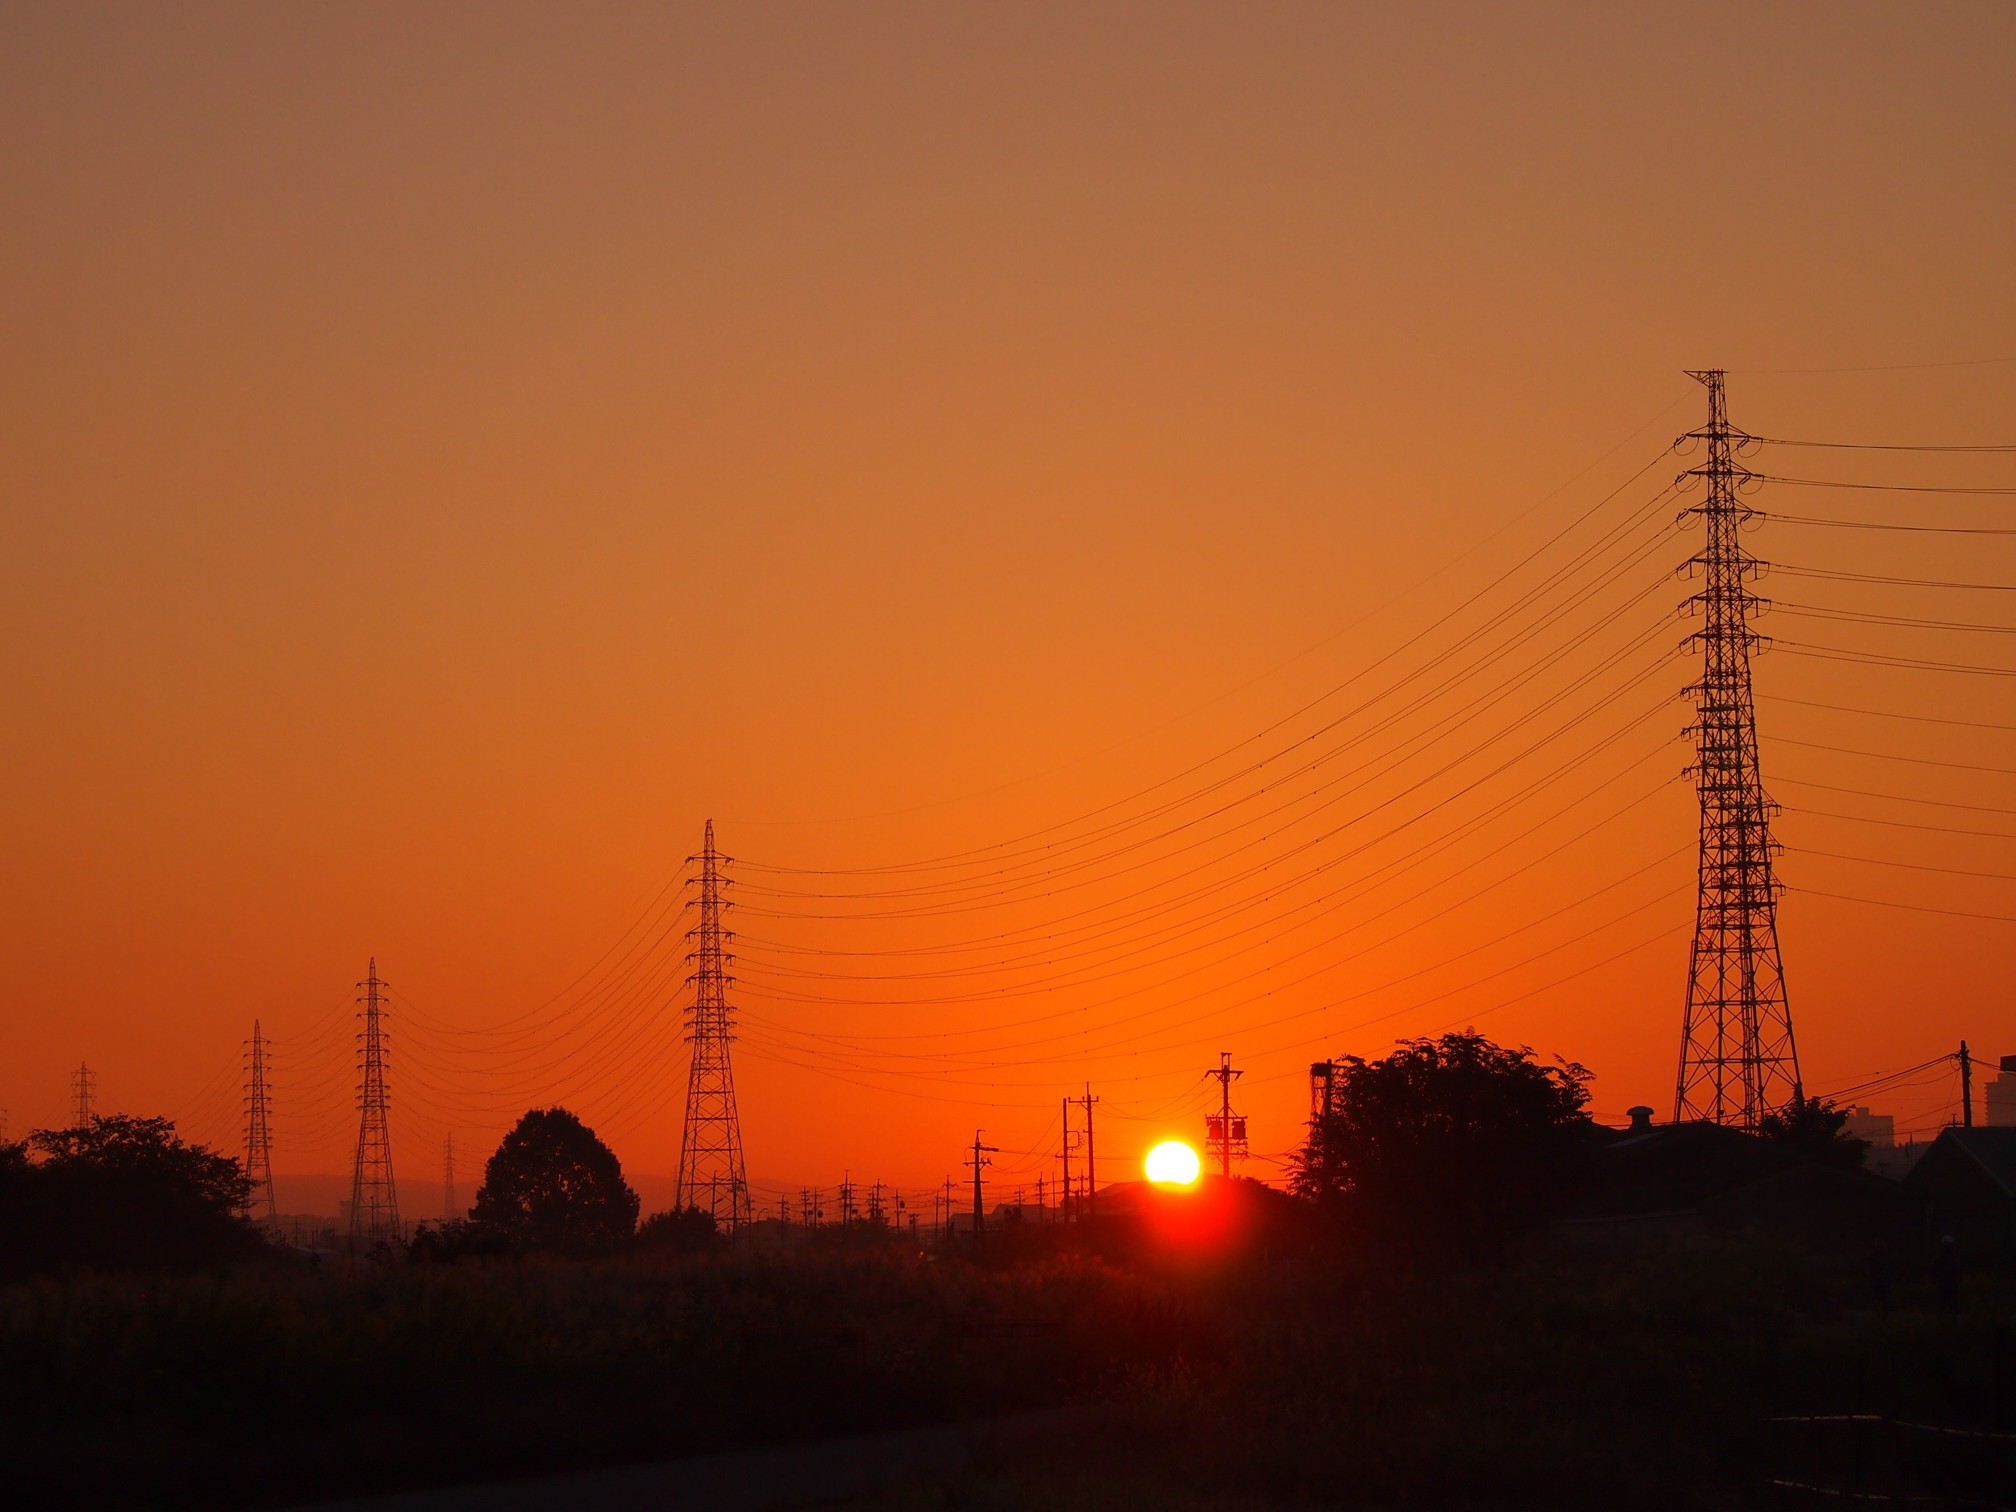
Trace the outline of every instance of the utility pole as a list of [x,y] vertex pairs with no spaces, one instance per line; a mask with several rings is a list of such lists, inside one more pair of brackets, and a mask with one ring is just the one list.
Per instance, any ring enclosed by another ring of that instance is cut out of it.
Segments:
[[1972,1068],[1971,1057],[1967,1042],[1963,1039],[1959,1044],[1958,1057],[1962,1089],[1963,1113],[1963,1127],[1970,1128],[1974,1127],[1972,1096]]
[[1062,1099],[1063,1132],[1062,1143],[1062,1179],[1060,1203],[1060,1213],[1069,1202],[1072,1193],[1071,1178],[1071,1148],[1074,1135],[1071,1126],[1071,1113],[1072,1099],[1067,1096]]
[[1764,565],[1742,545],[1742,527],[1758,515],[1741,497],[1741,489],[1755,478],[1735,457],[1753,438],[1729,425],[1722,369],[1689,372],[1708,389],[1709,423],[1688,436],[1706,443],[1705,462],[1685,475],[1706,480],[1704,502],[1684,512],[1705,522],[1706,546],[1687,566],[1704,584],[1685,606],[1702,616],[1702,628],[1687,639],[1703,651],[1703,676],[1693,687],[1697,755],[1693,767],[1700,808],[1697,922],[1691,951],[1674,1121],[1707,1121],[1755,1131],[1763,1117],[1802,1096],[1802,1090],[1776,927],[1780,887],[1773,870],[1779,848],[1769,829],[1777,808],[1762,788],[1749,654],[1761,638],[1751,628],[1751,617],[1769,606],[1747,586]]
[[840,1222],[843,1229],[851,1228],[855,1216],[854,1197],[854,1187],[851,1181],[851,1171],[843,1172],[843,1180],[839,1187]]
[[1221,1052],[1220,1064],[1205,1074],[1221,1082],[1221,1109],[1219,1113],[1207,1116],[1207,1154],[1215,1154],[1220,1164],[1222,1176],[1229,1181],[1234,1157],[1245,1159],[1248,1149],[1245,1117],[1234,1113],[1231,1107],[1229,1093],[1231,1082],[1244,1075],[1243,1070],[1233,1069],[1231,1052]]
[[87,1063],[80,1063],[79,1069],[71,1075],[72,1091],[74,1106],[74,1128],[80,1131],[87,1130],[95,1114],[95,1100],[96,1078]]
[[976,1129],[971,1156],[967,1162],[972,1170],[973,1193],[972,1200],[973,1240],[976,1251],[984,1239],[984,1213],[982,1205],[982,1168],[992,1163],[987,1154],[999,1151],[997,1147],[985,1146],[981,1141],[982,1130]]
[[882,1227],[885,1222],[882,1193],[885,1185],[878,1180],[871,1185],[867,1211],[867,1222],[874,1227]]
[[1085,1213],[1088,1221],[1094,1216],[1096,1208],[1096,1154],[1094,1142],[1094,1105],[1101,1100],[1090,1093],[1089,1083],[1087,1081],[1085,1094],[1076,1100],[1084,1110],[1084,1122],[1083,1135],[1085,1154]]
[[251,1218],[263,1202],[263,1221],[271,1223],[278,1217],[271,1166],[270,1105],[266,1068],[266,1043],[263,1038],[260,1021],[255,1019],[252,1037],[247,1043],[246,1060],[248,1075],[246,1090],[245,1172],[250,1181],[244,1216]]
[[734,1010],[728,999],[734,934],[722,925],[722,913],[733,905],[722,896],[731,882],[721,874],[728,860],[715,847],[713,821],[707,820],[702,853],[687,860],[700,863],[699,897],[686,906],[698,908],[698,924],[688,933],[694,997],[687,1014],[692,1049],[675,1207],[697,1206],[705,1187],[710,1214],[728,1231],[749,1218],[749,1197],[729,1048],[733,1039]]
[[383,990],[385,984],[377,978],[372,957],[366,981],[356,984],[365,994],[359,1000],[364,1027],[360,1032],[360,1128],[354,1163],[349,1235],[352,1250],[399,1242],[401,1235],[388,1122],[389,1098],[385,1075],[385,1048]]
[[444,1143],[443,1202],[443,1222],[451,1222],[459,1219],[456,1185],[453,1136],[451,1132],[446,1135]]
[[951,1219],[955,1210],[956,1181],[949,1174],[944,1180],[942,1192],[943,1213],[940,1222],[941,1235],[951,1230]]

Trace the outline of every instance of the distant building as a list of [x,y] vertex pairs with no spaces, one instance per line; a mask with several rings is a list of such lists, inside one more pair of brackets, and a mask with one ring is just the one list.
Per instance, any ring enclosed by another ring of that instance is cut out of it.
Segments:
[[2006,1055],[2000,1058],[1998,1073],[1985,1084],[1985,1123],[1991,1127],[2016,1127],[2016,1055]]
[[1850,1108],[1844,1128],[1846,1135],[1866,1141],[1874,1149],[1889,1149],[1895,1146],[1895,1121],[1893,1116],[1875,1113],[1865,1107]]

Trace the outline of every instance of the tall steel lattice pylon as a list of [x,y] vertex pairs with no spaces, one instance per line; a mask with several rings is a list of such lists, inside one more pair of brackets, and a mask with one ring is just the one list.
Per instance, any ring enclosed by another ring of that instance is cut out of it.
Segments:
[[357,984],[364,994],[359,1000],[364,1028],[359,1032],[360,1092],[360,1128],[355,1158],[348,1234],[352,1249],[369,1249],[381,1243],[398,1243],[402,1237],[396,1195],[388,1120],[388,1096],[385,1075],[385,1035],[382,1024],[384,984],[376,977],[375,958],[371,959],[367,981]]
[[1705,521],[1705,547],[1687,566],[1703,579],[1703,589],[1686,602],[1703,624],[1691,639],[1703,651],[1703,675],[1695,687],[1697,755],[1693,770],[1700,802],[1699,885],[1674,1116],[1677,1121],[1707,1121],[1749,1129],[1799,1095],[1801,1086],[1776,928],[1778,893],[1770,821],[1777,808],[1762,789],[1749,654],[1760,639],[1750,627],[1751,616],[1766,605],[1748,586],[1764,565],[1742,547],[1741,528],[1757,514],[1739,496],[1752,475],[1735,458],[1749,436],[1729,426],[1722,370],[1690,371],[1709,390],[1709,424],[1689,436],[1706,444],[1706,459],[1689,474],[1706,480],[1705,500],[1689,512]]
[[245,1213],[248,1218],[270,1223],[277,1219],[277,1208],[272,1177],[269,1091],[266,1073],[267,1045],[263,1038],[260,1022],[255,1019],[252,1037],[247,1043],[246,1059],[247,1073],[246,1093],[245,1172],[251,1183]]
[[718,1224],[730,1230],[751,1218],[751,1211],[729,1050],[733,1035],[733,1009],[728,1000],[733,932],[722,928],[722,912],[731,905],[721,895],[729,883],[720,873],[727,859],[716,850],[712,819],[706,825],[703,852],[687,860],[700,862],[699,897],[686,905],[699,907],[698,923],[688,934],[694,993],[688,1016],[691,1059],[675,1203],[678,1208],[700,1207],[711,1212]]

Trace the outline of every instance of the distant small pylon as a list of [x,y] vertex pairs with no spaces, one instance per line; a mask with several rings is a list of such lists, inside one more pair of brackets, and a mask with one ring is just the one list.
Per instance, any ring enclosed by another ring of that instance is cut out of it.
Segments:
[[96,1078],[87,1063],[80,1063],[79,1069],[71,1074],[71,1079],[74,1107],[74,1128],[80,1130],[88,1128],[95,1114],[95,1102]]
[[385,1076],[385,1035],[382,1026],[384,984],[375,975],[375,958],[371,960],[367,981],[356,984],[364,995],[358,999],[364,1026],[359,1033],[360,1087],[360,1128],[355,1158],[348,1233],[352,1249],[369,1249],[381,1243],[397,1243],[402,1239],[389,1134],[389,1099]]
[[694,997],[688,1014],[691,1060],[675,1200],[677,1209],[705,1206],[721,1227],[731,1230],[750,1218],[751,1211],[729,1048],[733,1035],[734,1010],[728,999],[733,933],[722,926],[722,913],[731,906],[722,895],[729,882],[720,873],[727,859],[716,850],[712,819],[706,822],[703,851],[688,861],[700,861],[698,922],[691,931]]
[[453,1132],[446,1135],[444,1143],[444,1173],[443,1222],[457,1221],[461,1217],[457,1200]]
[[266,1046],[259,1021],[255,1019],[252,1037],[247,1043],[246,1150],[245,1172],[251,1183],[245,1213],[247,1217],[257,1216],[268,1224],[277,1220],[277,1207],[272,1176],[269,1092],[266,1076]]

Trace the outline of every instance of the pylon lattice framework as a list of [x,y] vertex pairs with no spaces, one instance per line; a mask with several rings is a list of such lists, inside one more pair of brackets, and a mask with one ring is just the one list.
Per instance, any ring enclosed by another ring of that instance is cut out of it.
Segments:
[[246,1096],[245,1172],[251,1183],[247,1199],[246,1215],[270,1223],[278,1217],[272,1176],[269,1091],[266,1076],[266,1046],[259,1021],[255,1019],[253,1034],[248,1044],[247,1061],[248,1074]]
[[401,1235],[388,1122],[389,1099],[385,1077],[385,1035],[382,1024],[384,984],[375,975],[375,958],[371,959],[367,981],[357,984],[365,995],[358,999],[364,1026],[360,1033],[360,1127],[353,1171],[349,1237],[353,1249],[400,1242]]
[[728,882],[720,873],[727,859],[716,850],[712,819],[706,823],[703,851],[688,862],[700,861],[698,921],[687,937],[693,948],[686,957],[696,968],[688,979],[695,989],[687,1014],[691,1059],[675,1201],[678,1208],[700,1207],[710,1212],[720,1226],[730,1229],[750,1219],[751,1211],[729,1049],[733,1036],[733,1009],[728,999],[733,932],[722,927],[722,912],[731,905],[721,896]]
[[96,1078],[87,1063],[80,1063],[80,1067],[71,1077],[75,1121],[73,1127],[80,1130],[88,1128],[95,1114]]
[[1762,1117],[1800,1095],[1801,1085],[1776,927],[1778,894],[1770,821],[1777,808],[1762,789],[1750,666],[1750,650],[1761,640],[1750,627],[1751,616],[1767,604],[1747,586],[1764,565],[1741,545],[1741,528],[1758,513],[1740,499],[1742,486],[1754,477],[1735,460],[1749,436],[1729,426],[1722,370],[1689,372],[1709,390],[1708,426],[1689,434],[1707,445],[1705,461],[1689,473],[1706,480],[1705,500],[1690,512],[1705,521],[1706,543],[1687,569],[1702,576],[1703,590],[1686,601],[1703,623],[1690,640],[1703,650],[1703,677],[1690,691],[1696,707],[1697,756],[1692,770],[1700,802],[1699,875],[1696,930],[1691,952],[1674,1118],[1756,1128]]

